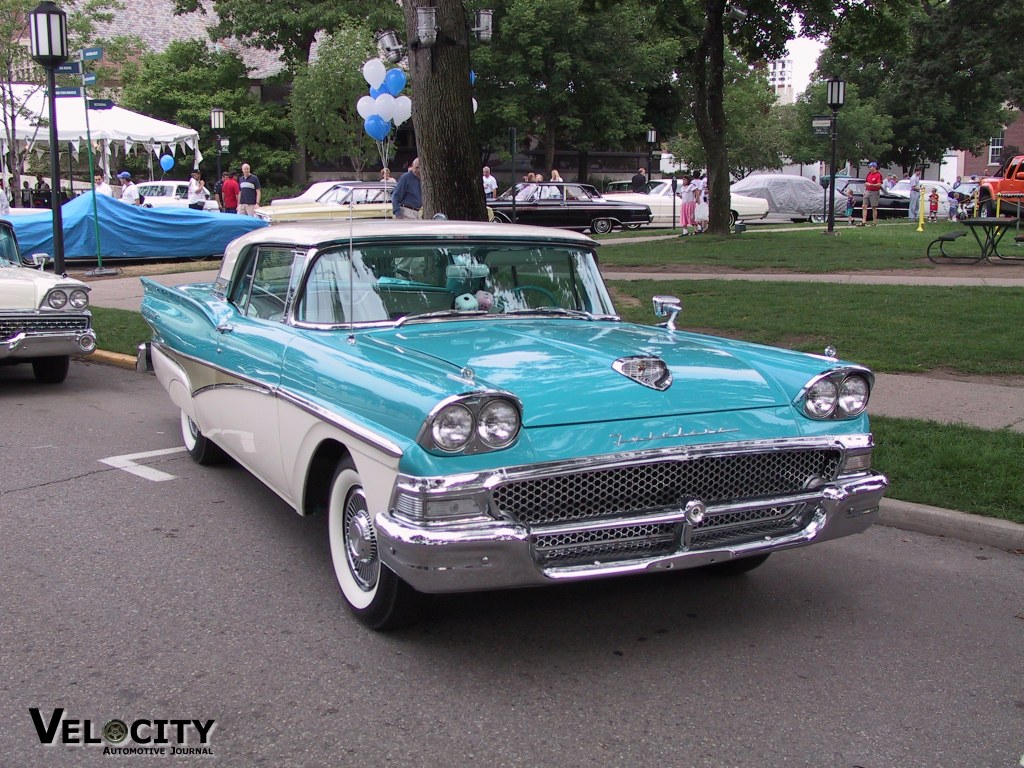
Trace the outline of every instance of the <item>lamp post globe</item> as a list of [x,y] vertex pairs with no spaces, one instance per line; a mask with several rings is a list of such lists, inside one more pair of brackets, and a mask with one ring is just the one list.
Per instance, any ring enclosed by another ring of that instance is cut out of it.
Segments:
[[55,79],[56,69],[68,59],[67,15],[51,0],[44,0],[29,15],[29,26],[30,48],[32,58],[47,70],[47,94],[49,105],[49,140],[51,179],[51,206],[53,218],[53,256],[55,273],[63,274],[65,270],[63,225],[60,201],[59,152],[55,95],[56,86]]

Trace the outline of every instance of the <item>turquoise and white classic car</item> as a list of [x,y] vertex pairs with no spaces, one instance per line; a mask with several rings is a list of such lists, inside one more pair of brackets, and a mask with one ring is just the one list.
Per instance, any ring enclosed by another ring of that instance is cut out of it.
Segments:
[[82,281],[42,270],[48,260],[40,255],[35,256],[35,266],[31,267],[24,261],[19,249],[13,226],[7,220],[0,220],[0,365],[31,364],[35,378],[41,383],[54,384],[63,382],[68,374],[71,357],[88,355],[96,349],[96,337],[92,327],[92,316],[89,310],[89,286]]
[[595,242],[583,234],[532,227],[439,221],[359,221],[282,225],[253,232],[231,243],[216,282],[168,288],[145,279],[144,317],[153,328],[153,341],[140,350],[139,369],[154,371],[179,411],[184,443],[201,465],[231,456],[301,514],[326,513],[335,574],[351,611],[370,628],[385,629],[408,623],[421,612],[428,594],[538,585],[703,566],[726,574],[748,571],[776,552],[860,532],[872,524],[888,480],[871,468],[873,441],[865,411],[874,377],[866,368],[839,360],[687,332],[676,328],[677,298],[655,297],[660,327],[624,323],[617,315],[598,268]]

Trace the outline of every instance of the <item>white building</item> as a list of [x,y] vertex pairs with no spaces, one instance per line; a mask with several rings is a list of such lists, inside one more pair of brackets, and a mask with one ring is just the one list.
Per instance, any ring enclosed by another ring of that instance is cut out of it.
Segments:
[[796,97],[794,86],[794,64],[791,58],[772,60],[768,63],[766,73],[769,84],[776,93],[780,104],[793,104]]

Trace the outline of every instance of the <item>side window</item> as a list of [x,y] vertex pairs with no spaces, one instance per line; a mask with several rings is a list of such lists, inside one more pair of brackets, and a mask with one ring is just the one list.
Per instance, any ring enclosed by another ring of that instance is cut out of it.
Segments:
[[175,189],[175,198],[181,200],[186,199],[187,195],[187,185],[177,185]]
[[288,296],[294,253],[291,249],[272,246],[264,246],[249,252],[245,278],[241,280],[232,298],[241,313],[251,317],[279,321],[283,318]]

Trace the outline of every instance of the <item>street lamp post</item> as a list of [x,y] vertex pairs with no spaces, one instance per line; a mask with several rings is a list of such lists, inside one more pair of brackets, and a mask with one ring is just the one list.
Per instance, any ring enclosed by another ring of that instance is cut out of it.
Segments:
[[29,25],[31,57],[47,71],[47,92],[49,104],[49,143],[51,166],[51,204],[53,220],[54,268],[56,274],[64,274],[65,268],[63,226],[60,198],[59,163],[55,92],[55,70],[68,59],[67,21],[65,13],[51,0],[43,0],[29,15]]
[[219,183],[222,177],[221,162],[222,147],[221,144],[222,141],[221,134],[225,126],[224,110],[218,107],[212,109],[210,115],[210,125],[215,134],[216,142],[216,175],[215,184]]
[[837,112],[843,106],[845,99],[845,81],[834,78],[826,82],[826,102],[831,110],[831,122],[830,126],[831,144],[831,169],[829,187],[827,234],[834,234],[835,212],[835,182],[837,158]]

